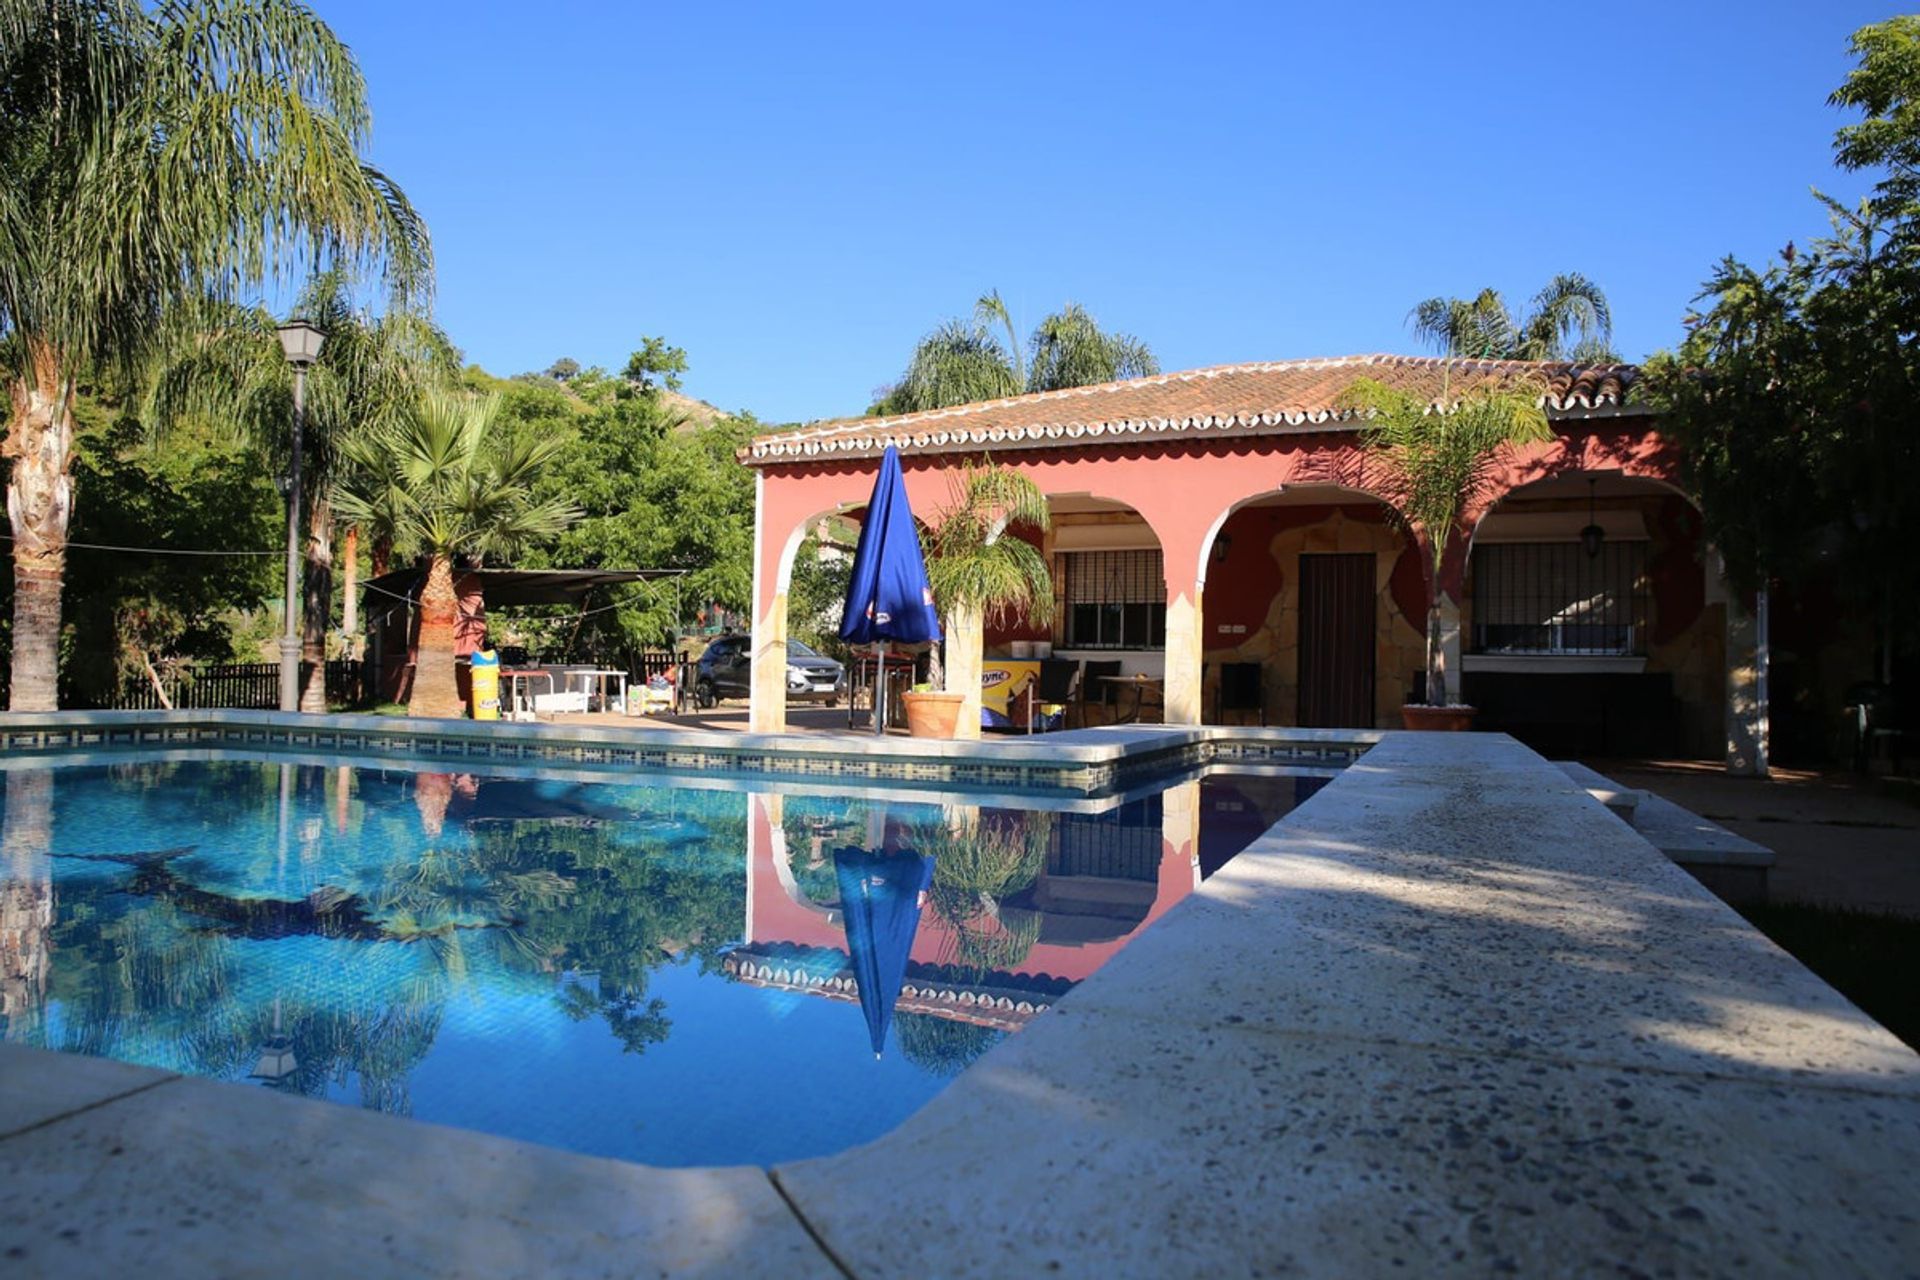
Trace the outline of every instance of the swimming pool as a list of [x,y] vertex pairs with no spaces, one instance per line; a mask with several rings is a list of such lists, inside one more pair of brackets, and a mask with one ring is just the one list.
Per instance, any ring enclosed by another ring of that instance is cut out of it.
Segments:
[[666,1165],[768,1164],[840,1150],[886,1133],[992,1045],[1047,1007],[1330,777],[1326,769],[1190,777],[1132,801],[1047,808],[1042,801],[896,798],[886,792],[819,794],[766,782],[676,787],[631,780],[457,773],[419,767],[207,757],[6,769],[0,890],[0,1037],[257,1085],[596,1154]]

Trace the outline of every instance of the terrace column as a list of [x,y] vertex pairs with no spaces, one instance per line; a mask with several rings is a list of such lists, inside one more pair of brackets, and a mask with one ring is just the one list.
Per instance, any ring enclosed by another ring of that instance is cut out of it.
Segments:
[[767,477],[764,471],[755,472],[756,485],[753,592],[754,606],[751,647],[749,731],[757,733],[782,733],[787,729],[786,656],[788,616],[787,582],[782,563],[788,531],[770,528],[766,510]]
[[964,694],[956,725],[956,739],[975,740],[981,738],[982,672],[984,660],[984,634],[983,617],[978,610],[955,607],[944,620],[945,638],[945,688]]
[[1201,725],[1204,654],[1202,601],[1205,582],[1202,548],[1209,544],[1211,518],[1189,503],[1168,509],[1164,504],[1141,509],[1160,542],[1167,599],[1163,678],[1163,721],[1170,725]]
[[1202,617],[1202,587],[1198,582],[1177,591],[1169,582],[1165,629],[1164,719],[1167,724],[1198,725],[1202,723],[1202,705],[1203,647],[1201,631]]

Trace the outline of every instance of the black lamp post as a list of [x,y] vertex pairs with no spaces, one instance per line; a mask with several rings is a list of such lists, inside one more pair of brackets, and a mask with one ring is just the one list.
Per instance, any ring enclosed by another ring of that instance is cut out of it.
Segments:
[[301,478],[304,420],[304,392],[306,372],[318,358],[325,334],[306,320],[297,318],[278,328],[278,336],[294,376],[291,458],[289,484],[283,632],[280,642],[280,711],[296,712],[299,700],[299,669],[301,641],[298,631],[296,599],[299,582],[299,521],[302,496]]

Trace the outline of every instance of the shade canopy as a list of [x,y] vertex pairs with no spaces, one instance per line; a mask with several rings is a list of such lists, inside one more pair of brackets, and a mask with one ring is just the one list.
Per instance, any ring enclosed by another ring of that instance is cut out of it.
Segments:
[[842,638],[856,644],[890,641],[912,644],[939,640],[940,631],[918,535],[908,502],[897,448],[889,446],[885,452],[856,549],[840,632]]
[[[487,568],[454,570],[456,582],[477,584],[487,607],[545,604],[579,604],[591,591],[602,587],[684,575],[685,569],[606,570],[602,569],[529,569]],[[370,608],[378,605],[382,599],[415,598],[426,577],[426,568],[417,566],[384,574],[365,583]]]
[[922,896],[931,886],[934,858],[911,851],[883,852],[850,847],[835,851],[834,858],[844,925],[852,967],[874,1054],[880,1057],[903,980],[922,911]]

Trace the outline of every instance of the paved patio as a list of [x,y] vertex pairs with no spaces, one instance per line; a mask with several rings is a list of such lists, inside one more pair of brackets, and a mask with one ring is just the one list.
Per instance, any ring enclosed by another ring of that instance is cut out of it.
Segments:
[[1729,777],[1717,762],[1591,760],[1584,762],[1624,786],[1647,790],[1773,850],[1777,858],[1769,889],[1773,900],[1815,902],[1920,916],[1920,786],[1909,780],[1870,778],[1844,772],[1778,769],[1766,780]]

